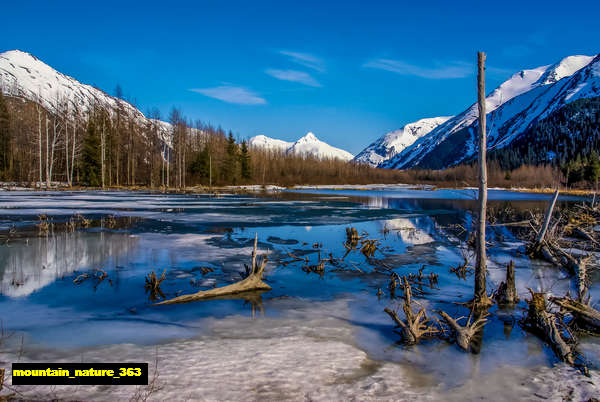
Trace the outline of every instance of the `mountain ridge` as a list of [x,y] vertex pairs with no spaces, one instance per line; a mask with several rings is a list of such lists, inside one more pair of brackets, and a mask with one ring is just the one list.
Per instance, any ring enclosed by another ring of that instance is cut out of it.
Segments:
[[368,164],[372,166],[376,166],[385,161],[393,157],[420,138],[427,134],[438,126],[453,117],[451,116],[444,116],[440,117],[426,118],[404,125],[401,129],[389,132],[372,143],[355,156],[354,161]]
[[[523,113],[538,101],[545,99],[548,94],[558,91],[578,73],[590,65],[597,62],[598,56],[585,56],[577,55],[563,58],[557,63],[517,72],[490,93],[486,98],[488,134],[488,144],[491,149],[510,145],[527,127],[522,124],[517,127],[513,125],[518,122],[517,116],[523,117]],[[420,168],[441,169],[449,167],[470,159],[476,152],[477,115],[477,104],[475,103],[464,111],[436,128],[416,141],[394,157],[380,163],[377,167],[405,169],[409,168]],[[547,101],[534,111],[530,111],[531,118],[539,117],[550,105]],[[596,91],[592,89],[586,96],[592,96]],[[525,119],[530,123],[532,119]]]
[[91,110],[95,104],[106,107],[112,113],[119,108],[132,117],[139,123],[158,122],[159,134],[162,141],[170,145],[172,125],[164,121],[152,119],[147,117],[131,103],[108,94],[104,91],[88,84],[83,83],[74,78],[60,72],[30,53],[19,50],[10,50],[0,54],[0,87],[5,95],[21,97],[38,103],[47,110],[56,112],[60,108],[66,108],[69,114],[82,116]]

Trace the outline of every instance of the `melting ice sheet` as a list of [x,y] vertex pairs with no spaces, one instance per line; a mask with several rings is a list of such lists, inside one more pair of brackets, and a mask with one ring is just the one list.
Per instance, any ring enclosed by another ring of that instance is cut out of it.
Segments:
[[[485,329],[481,354],[467,354],[442,341],[427,341],[415,347],[403,347],[384,308],[398,306],[398,300],[390,300],[386,287],[391,269],[401,274],[415,273],[424,265],[426,271],[439,273],[439,289],[415,299],[430,311],[442,309],[457,317],[469,313],[455,302],[467,301],[472,293],[472,277],[462,281],[448,270],[463,261],[461,234],[451,228],[458,223],[469,226],[474,202],[464,195],[421,198],[426,191],[415,190],[412,197],[385,196],[386,190],[361,196],[328,190],[328,194],[281,194],[266,196],[222,196],[95,192],[0,193],[0,232],[13,227],[30,235],[11,239],[0,245],[0,318],[5,332],[14,334],[1,344],[0,365],[15,361],[147,361],[152,365],[157,357],[161,390],[150,398],[158,400],[280,400],[285,399],[356,400],[459,400],[485,397],[490,399],[587,398],[597,393],[600,348],[596,340],[583,337],[581,346],[593,372],[589,379],[558,363],[552,353],[538,339],[522,331],[517,323],[526,305],[522,302],[513,310],[495,310]],[[518,293],[526,296],[528,287],[560,295],[575,286],[563,272],[543,263],[531,262],[519,252],[524,247],[507,229],[496,227],[489,232],[489,289],[493,289],[504,279],[506,262],[515,261]],[[249,259],[254,233],[258,234],[260,252],[270,254],[265,277],[274,290],[251,297],[154,307],[143,287],[145,275],[152,271],[167,273],[161,288],[168,297],[237,282]],[[350,225],[380,241],[376,267],[356,250],[347,255],[344,268],[327,265],[324,275],[304,272],[301,263],[284,264],[289,252],[317,263],[319,248],[322,256],[344,256],[345,229]],[[127,226],[112,228],[99,224],[72,232],[56,232],[47,237],[38,236],[34,226],[42,212],[59,224],[79,212],[95,222],[106,216],[137,217]],[[44,389],[25,390],[30,397],[112,400],[130,398],[136,390],[130,387],[91,387]],[[519,198],[499,192],[494,202],[510,201],[515,208],[545,207],[545,196],[529,195]],[[91,277],[78,285],[72,281],[83,273]],[[99,283],[95,278],[100,269],[109,276]],[[597,301],[600,295],[592,283],[592,298]],[[387,294],[378,299],[375,295],[379,287]]]

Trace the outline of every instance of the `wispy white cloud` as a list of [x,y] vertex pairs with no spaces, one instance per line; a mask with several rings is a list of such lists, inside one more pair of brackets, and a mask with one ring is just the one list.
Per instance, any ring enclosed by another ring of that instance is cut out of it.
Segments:
[[430,67],[421,66],[408,63],[401,60],[385,59],[375,59],[364,64],[365,67],[383,70],[403,75],[415,76],[428,79],[450,79],[467,77],[473,74],[475,70],[472,64],[464,62],[449,62],[444,64],[440,63],[434,63],[434,66]]
[[277,79],[287,81],[295,82],[303,84],[308,86],[315,87],[321,87],[321,85],[314,77],[307,73],[302,71],[292,70],[266,69],[265,73]]
[[211,88],[198,88],[190,89],[190,91],[196,92],[206,96],[230,103],[249,105],[254,105],[267,104],[266,100],[256,93],[252,91],[242,87],[229,86],[225,85]]
[[307,53],[297,52],[284,50],[280,50],[279,53],[289,58],[291,62],[295,63],[314,70],[320,72],[325,72],[325,64],[323,60],[311,54]]

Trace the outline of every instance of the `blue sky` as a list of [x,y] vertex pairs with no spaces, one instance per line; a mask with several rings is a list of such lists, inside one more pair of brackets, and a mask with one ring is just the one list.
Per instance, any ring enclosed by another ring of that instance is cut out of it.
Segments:
[[487,92],[518,70],[553,63],[568,55],[599,53],[600,33],[596,19],[600,13],[600,2],[506,1],[502,2],[370,1],[150,1],[142,2],[116,1],[90,2],[58,0],[3,3],[0,30],[0,51],[19,49],[30,52],[58,70],[113,94],[117,83],[143,112],[157,106],[165,117],[173,106],[180,107],[186,116],[219,125],[244,138],[260,134],[293,141],[309,131],[333,145],[355,153],[386,132],[421,118],[459,113],[475,100],[475,74],[476,50],[488,52]]

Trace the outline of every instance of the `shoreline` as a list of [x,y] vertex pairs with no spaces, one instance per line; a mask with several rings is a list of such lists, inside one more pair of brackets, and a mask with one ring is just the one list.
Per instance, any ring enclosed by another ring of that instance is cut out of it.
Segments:
[[[408,184],[404,183],[388,184],[377,183],[369,184],[346,184],[316,185],[306,184],[290,186],[268,185],[248,185],[226,186],[190,186],[183,189],[139,186],[119,186],[101,187],[69,186],[65,183],[56,182],[54,187],[50,187],[10,182],[0,182],[0,191],[102,191],[115,192],[119,191],[142,192],[173,194],[191,194],[232,193],[246,192],[250,193],[275,192],[290,190],[349,190],[362,191],[395,189],[436,191],[437,190],[478,190],[474,186],[447,186],[423,183],[419,184]],[[557,189],[548,187],[540,188],[512,187],[489,187],[488,190],[508,191],[515,192],[543,194],[551,194]],[[599,192],[597,190],[575,189],[558,189],[562,195],[587,196],[591,197]]]

